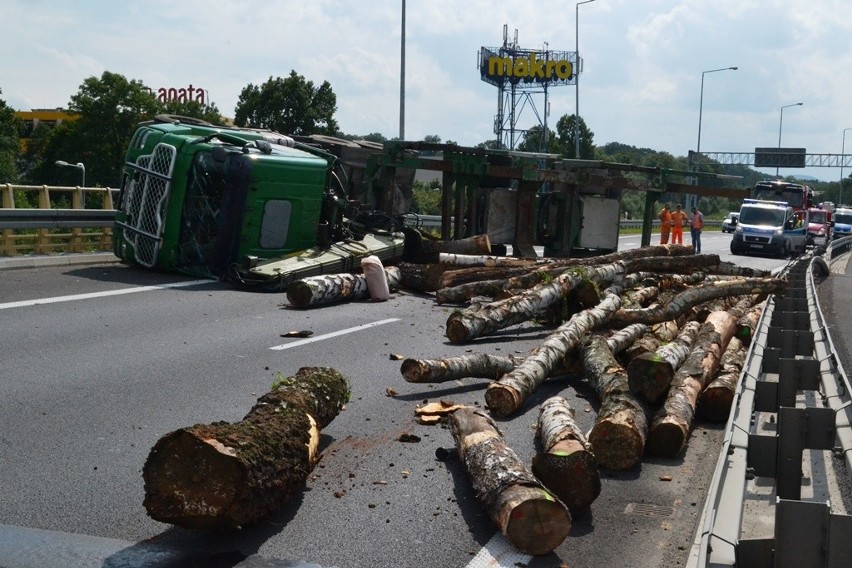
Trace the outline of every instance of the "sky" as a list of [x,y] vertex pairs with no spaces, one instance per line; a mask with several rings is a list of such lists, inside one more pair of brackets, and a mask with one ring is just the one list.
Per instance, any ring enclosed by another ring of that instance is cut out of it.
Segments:
[[[778,147],[796,147],[818,154],[852,153],[852,3],[848,0],[595,0],[582,4],[554,1],[406,0],[404,139],[418,141],[429,135],[471,146],[493,138],[499,89],[482,81],[476,64],[480,47],[501,47],[504,27],[522,49],[579,50],[584,63],[578,86],[550,87],[548,127],[577,110],[593,133],[596,146],[614,142],[685,156],[700,145],[701,152],[753,152],[756,147]],[[399,136],[402,0],[148,0],[144,3],[118,0],[4,0],[0,5],[0,98],[16,110],[65,107],[85,79],[109,71],[157,88],[203,88],[222,113],[232,117],[242,88],[295,72],[317,86],[328,80],[337,98],[336,120],[343,133],[361,135],[378,132],[389,138]],[[538,94],[519,110],[518,129],[538,125],[545,112],[544,97]],[[839,168],[781,169],[781,175],[806,175],[829,181],[841,179]],[[736,70],[708,71],[736,66]]]

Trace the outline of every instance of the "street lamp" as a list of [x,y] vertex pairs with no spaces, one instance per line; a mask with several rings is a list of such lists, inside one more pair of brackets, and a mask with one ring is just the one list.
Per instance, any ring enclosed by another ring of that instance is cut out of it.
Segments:
[[579,113],[579,75],[580,67],[579,44],[579,26],[578,22],[580,5],[592,2],[596,0],[585,0],[575,4],[575,56],[577,69],[574,70],[575,79],[576,103],[574,131],[575,139],[575,158],[579,160],[580,156],[579,123],[580,116]]
[[[781,137],[783,118],[783,109],[798,106],[802,106],[804,102],[799,102],[794,104],[786,105],[782,106],[780,110],[779,128],[778,147],[780,151],[781,145]],[[779,169],[780,168],[776,167],[776,178],[779,174]]]
[[840,176],[840,184],[838,198],[838,207],[843,203],[842,197],[843,185],[844,176],[843,175],[845,147],[845,138],[847,130],[852,130],[852,127],[843,130],[843,137],[841,155],[840,161],[841,165]]
[[[705,74],[729,70],[738,70],[736,66],[707,70],[702,72],[700,95],[699,115],[698,134],[696,152],[696,160],[700,153],[701,131],[702,122],[703,102],[704,78]],[[698,178],[697,175],[694,179],[694,183],[697,185]],[[695,171],[697,171],[697,166],[696,164]],[[685,205],[689,206],[690,202]]]
[[55,165],[62,167],[69,167],[73,168],[80,169],[82,173],[81,187],[85,187],[86,183],[85,178],[86,176],[85,171],[85,167],[83,163],[79,162],[75,164],[72,164],[62,160],[56,160]]

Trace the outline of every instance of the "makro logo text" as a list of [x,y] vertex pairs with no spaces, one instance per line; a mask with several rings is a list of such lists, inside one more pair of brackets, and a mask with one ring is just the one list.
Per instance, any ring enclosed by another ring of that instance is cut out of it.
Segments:
[[537,52],[530,52],[527,58],[500,57],[495,54],[487,59],[487,75],[492,76],[498,76],[516,77],[523,79],[540,82],[546,82],[554,79],[567,80],[573,76],[573,64],[567,60],[544,60],[538,57]]

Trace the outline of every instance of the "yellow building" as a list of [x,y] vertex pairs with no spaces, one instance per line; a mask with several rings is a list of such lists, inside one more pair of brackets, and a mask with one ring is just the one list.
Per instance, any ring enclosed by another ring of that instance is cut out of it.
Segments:
[[20,135],[21,141],[21,148],[25,151],[29,140],[37,127],[43,125],[53,128],[66,120],[72,121],[77,119],[78,115],[69,112],[61,108],[53,109],[33,109],[29,111],[15,111],[15,117],[22,121],[24,126]]

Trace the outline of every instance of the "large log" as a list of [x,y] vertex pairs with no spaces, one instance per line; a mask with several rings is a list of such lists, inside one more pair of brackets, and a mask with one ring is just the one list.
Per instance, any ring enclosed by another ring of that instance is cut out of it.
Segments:
[[610,325],[617,327],[639,322],[649,325],[677,318],[691,308],[701,303],[725,296],[776,293],[784,288],[785,282],[780,279],[765,279],[747,278],[735,280],[712,282],[696,288],[689,289],[675,296],[672,301],[665,304],[656,304],[652,307],[639,309],[622,309],[612,316]]
[[278,510],[303,488],[308,475],[318,459],[319,430],[329,424],[350,398],[348,380],[333,368],[305,367],[260,398],[242,421],[235,423],[219,422],[182,428],[165,435],[155,443],[143,467],[144,506],[152,519],[189,528],[233,528],[259,521]]
[[[614,355],[618,355],[623,352],[631,348],[641,340],[650,330],[645,324],[633,324],[615,332],[607,338],[607,346]],[[576,350],[566,353],[563,369],[566,374],[582,376],[584,371],[582,357],[577,354]]]
[[[305,308],[322,306],[339,302],[365,299],[370,297],[366,275],[360,274],[342,273],[308,277],[294,282],[289,285],[286,292],[290,305],[296,308]],[[398,290],[401,279],[401,273],[398,267],[384,267],[389,290]]]
[[600,494],[601,486],[597,463],[588,442],[574,420],[574,412],[567,400],[562,397],[556,396],[548,399],[540,407],[537,434],[543,450],[535,455],[532,461],[532,473],[555,495],[573,511],[587,508]]
[[524,553],[543,556],[558,547],[569,534],[571,526],[571,516],[566,506],[545,489],[541,483],[525,466],[518,456],[505,442],[495,423],[485,412],[467,407],[455,411],[450,418],[452,432],[459,454],[478,498],[498,528],[514,546]]
[[567,297],[572,290],[579,287],[591,279],[595,281],[610,281],[621,274],[623,269],[620,265],[606,265],[608,266],[582,271],[578,270],[565,273],[550,282],[544,283],[509,298],[473,308],[457,311],[449,315],[446,326],[446,334],[451,343],[463,343],[504,328],[522,323],[544,313],[553,305],[561,305],[562,300]]
[[652,354],[644,354],[632,360],[628,365],[627,370],[630,390],[641,395],[645,400],[653,404],[658,403],[668,390],[676,369],[684,362],[689,354],[701,324],[695,320],[686,324],[674,340],[662,346]]
[[445,270],[445,266],[438,264],[423,264],[408,262],[400,262],[398,265],[401,275],[401,279],[400,286],[404,289],[411,291],[427,293],[435,291],[440,288],[440,279],[441,275]]
[[581,349],[586,375],[601,402],[597,418],[588,438],[594,454],[601,467],[614,470],[629,470],[639,463],[643,454],[648,430],[647,411],[643,402],[629,391],[627,372],[616,360],[603,338],[597,335],[590,335],[583,341]]
[[622,285],[613,285],[602,293],[606,296],[597,306],[577,313],[550,335],[518,366],[488,387],[485,394],[486,404],[489,410],[499,416],[506,416],[517,410],[528,396],[537,389],[554,368],[563,365],[567,354],[578,346],[585,335],[596,327],[602,326],[621,305],[620,295],[623,291]]
[[474,353],[465,355],[432,360],[409,358],[404,360],[400,369],[405,381],[412,383],[438,383],[470,377],[487,378],[496,379],[513,369],[521,359],[511,356],[499,356],[481,353]]
[[675,457],[685,448],[692,425],[700,392],[705,388],[719,368],[722,356],[735,331],[736,319],[728,312],[713,312],[702,325],[697,336],[692,350],[683,365],[677,370],[667,397],[652,423],[646,446],[648,453],[663,457]]
[[701,415],[710,421],[721,422],[725,421],[729,416],[742,369],[747,353],[747,348],[739,338],[733,337],[730,341],[722,357],[720,367],[713,380],[701,393],[699,400],[698,408]]
[[405,245],[404,258],[407,262],[411,262],[423,264],[438,263],[441,253],[449,253],[479,255],[487,255],[491,253],[491,246],[489,237],[483,234],[452,240],[437,239],[427,234],[408,228],[405,232]]

